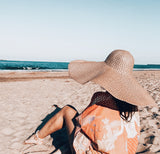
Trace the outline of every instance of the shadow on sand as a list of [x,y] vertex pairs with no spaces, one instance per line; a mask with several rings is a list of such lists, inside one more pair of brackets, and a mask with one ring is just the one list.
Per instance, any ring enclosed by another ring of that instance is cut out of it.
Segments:
[[[55,148],[56,149],[49,154],[51,154],[55,153],[58,150],[60,150],[62,154],[71,154],[70,148],[69,147],[69,143],[68,139],[67,130],[65,126],[63,126],[62,129],[59,130],[55,132],[50,135],[53,139],[52,144]],[[45,117],[42,121],[42,122],[37,128],[35,131],[36,133],[36,131],[41,129],[53,116],[61,110],[61,108],[56,105],[52,105],[55,107],[56,107],[56,109]]]

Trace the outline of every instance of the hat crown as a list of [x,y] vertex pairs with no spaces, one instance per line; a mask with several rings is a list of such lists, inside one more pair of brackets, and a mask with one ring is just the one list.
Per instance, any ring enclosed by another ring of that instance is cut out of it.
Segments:
[[110,53],[108,57],[106,58],[105,63],[109,66],[114,69],[118,72],[123,74],[130,73],[133,71],[134,62],[134,58],[133,57],[128,51],[122,50],[114,50],[114,51]]

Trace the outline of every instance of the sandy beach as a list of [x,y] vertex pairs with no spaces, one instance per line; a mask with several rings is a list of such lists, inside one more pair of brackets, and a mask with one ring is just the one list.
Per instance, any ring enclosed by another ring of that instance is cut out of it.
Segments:
[[[99,86],[95,84],[90,82],[84,85],[78,83],[68,77],[68,72],[34,72],[20,71],[16,72],[12,71],[0,71],[0,141],[0,153],[5,154],[38,154],[61,153],[67,153],[68,144],[67,144],[65,128],[47,137],[44,142],[44,145],[24,145],[23,141],[33,133],[37,129],[43,126],[46,121],[52,116],[62,107],[68,104],[72,105],[80,112],[87,106],[94,92],[102,90]],[[137,153],[152,154],[160,154],[160,71],[134,71],[134,75],[137,80],[153,97],[158,106],[159,107],[148,108],[150,107],[139,108],[140,114],[141,131],[141,135],[139,139],[139,143]],[[57,104],[59,108],[56,106]]]

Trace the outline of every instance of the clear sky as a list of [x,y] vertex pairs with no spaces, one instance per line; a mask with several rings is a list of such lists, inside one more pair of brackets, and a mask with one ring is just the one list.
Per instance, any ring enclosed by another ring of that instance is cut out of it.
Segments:
[[133,54],[136,64],[151,63],[160,63],[160,0],[0,0],[0,59],[17,60],[63,61],[69,61],[77,59],[81,59],[99,61],[103,61],[110,52],[115,49],[124,49],[129,51]]

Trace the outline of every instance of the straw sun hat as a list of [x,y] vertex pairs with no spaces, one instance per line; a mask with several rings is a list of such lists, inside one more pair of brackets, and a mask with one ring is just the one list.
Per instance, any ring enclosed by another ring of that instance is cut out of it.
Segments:
[[141,87],[133,76],[132,71],[133,73],[134,60],[133,56],[127,51],[123,50],[114,50],[114,51],[110,53],[106,60],[102,62],[86,61],[79,61],[81,60],[72,61],[69,65],[69,74],[71,78],[82,84],[83,84],[89,81],[92,81],[97,84],[104,88],[116,98],[134,105],[141,106],[156,106],[156,104],[153,99],[144,88]]

